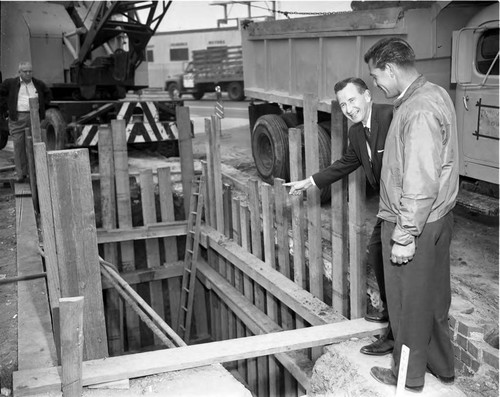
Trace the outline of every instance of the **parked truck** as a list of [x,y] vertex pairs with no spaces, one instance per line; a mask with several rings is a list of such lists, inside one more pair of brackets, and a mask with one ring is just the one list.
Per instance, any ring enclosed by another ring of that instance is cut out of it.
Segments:
[[[311,93],[318,97],[318,129],[320,168],[330,165],[330,135],[340,131],[328,131],[335,82],[350,76],[362,77],[370,86],[372,80],[363,59],[364,53],[381,38],[393,36],[405,38],[415,50],[417,69],[431,81],[447,89],[455,103],[459,134],[460,174],[464,183],[480,186],[498,198],[499,122],[499,3],[490,1],[438,1],[433,2],[375,2],[401,6],[388,8],[372,9],[372,2],[352,2],[366,9],[320,16],[274,21],[249,23],[242,31],[245,95],[250,98],[249,115],[253,156],[257,170],[263,180],[270,182],[276,177],[288,179],[288,128],[303,123],[303,93]],[[390,103],[378,88],[371,89],[375,102]]]
[[[0,3],[1,19],[1,70],[4,78],[18,75],[18,62],[27,60],[32,62],[34,76],[46,83],[51,90],[53,99],[41,126],[46,132],[45,140],[49,149],[61,149],[67,146],[92,146],[97,144],[97,131],[100,124],[110,123],[111,119],[120,118],[126,119],[128,143],[136,143],[172,140],[176,138],[175,117],[175,106],[182,105],[182,101],[172,101],[166,92],[145,92],[147,85],[147,67],[144,63],[146,46],[169,8],[171,1],[105,1],[85,2],[75,1],[53,2],[24,2],[10,1]],[[144,13],[143,18],[138,15],[140,10]]]
[[179,96],[186,94],[190,94],[197,100],[201,100],[206,92],[215,92],[218,85],[222,92],[227,92],[229,99],[235,101],[240,101],[245,98],[244,87],[242,50],[241,46],[220,46],[218,47],[212,47],[202,50],[196,50],[192,52],[192,61],[188,63],[183,73],[167,80],[165,84],[165,90],[169,92],[174,98],[176,90]]

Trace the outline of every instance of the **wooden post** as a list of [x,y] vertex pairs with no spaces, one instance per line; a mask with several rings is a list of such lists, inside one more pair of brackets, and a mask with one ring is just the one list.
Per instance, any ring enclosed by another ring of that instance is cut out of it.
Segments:
[[84,307],[84,297],[79,296],[70,298],[61,298],[59,303],[60,305],[60,323],[61,345],[62,388],[63,397],[78,397],[82,395],[82,363],[83,359],[84,333],[83,317]]
[[[164,167],[157,170],[159,190],[161,218],[162,222],[175,221],[175,213],[172,188],[171,171],[169,167]],[[177,325],[178,316],[176,314],[180,303],[181,277],[175,277],[168,280],[169,281],[164,281],[164,285],[167,284],[167,290],[169,295],[169,299],[171,326],[174,330],[178,330]],[[176,237],[164,238],[165,260],[167,264],[178,260],[177,245],[177,241]]]
[[182,180],[184,203],[184,207],[187,219],[191,194],[191,184],[194,177],[194,165],[192,145],[191,122],[188,107],[176,107],[176,121],[179,133],[179,151],[181,163]]
[[32,132],[31,135],[33,138],[33,144],[42,142],[41,128],[39,114],[39,106],[38,97],[29,98],[30,113],[31,129]]
[[[141,171],[140,177],[141,200],[144,225],[150,225],[157,222],[153,177],[152,169],[149,169]],[[165,315],[162,284],[161,280],[149,282],[150,301],[152,309],[163,319]],[[146,242],[147,268],[158,268],[160,265],[160,260],[159,243],[158,239],[147,239]],[[155,345],[161,345],[161,341],[154,335]]]
[[[309,259],[309,270],[310,292],[321,300],[323,300],[323,265],[322,256],[321,221],[320,190],[315,186],[311,186],[307,192],[308,223]],[[312,94],[304,94],[304,139],[306,158],[306,174],[311,175],[319,171],[318,144],[317,109],[317,98]]]
[[47,161],[47,155],[44,142],[34,143],[34,150],[35,166],[37,174],[37,182],[39,194],[40,212],[40,216],[43,238],[45,259],[45,263],[47,274],[47,281],[50,305],[52,314],[53,328],[57,337],[58,335],[59,326],[58,321],[59,300],[61,296],[58,265],[57,259],[54,223],[52,208],[51,195]]
[[[116,198],[119,228],[132,228],[132,216],[130,190],[128,167],[128,159],[126,135],[125,120],[121,119],[119,120],[112,120],[111,124],[113,140],[116,192]],[[140,341],[139,316],[128,306],[125,307],[127,331],[127,342],[129,350],[138,350],[141,344]],[[132,241],[120,242],[122,272],[131,272],[135,270],[135,260],[134,245]]]
[[224,228],[224,212],[223,205],[222,182],[220,147],[220,134],[216,127],[217,125],[217,120],[216,116],[211,116],[211,130],[212,142],[211,151],[213,166],[214,177],[213,182],[215,190],[215,194],[216,222],[217,227],[216,228],[219,232],[223,232]]
[[[115,229],[117,225],[116,214],[116,198],[112,132],[109,125],[100,125],[98,132],[99,136],[98,143],[100,186],[101,210],[102,228],[110,230]],[[105,291],[106,301],[106,317],[108,336],[108,342],[109,350],[111,355],[118,355],[123,353],[123,305],[118,293],[112,289]],[[116,243],[108,243],[104,245],[104,259],[109,262],[114,264],[118,264],[118,248]]]
[[48,164],[52,194],[52,201],[59,271],[62,297],[85,296],[84,317],[86,327],[84,331],[85,337],[85,356],[87,360],[107,357],[108,351],[104,312],[96,229],[88,149],[73,150],[55,151],[48,153]]
[[361,168],[349,175],[349,257],[350,279],[350,297],[351,319],[363,317],[366,312],[366,267],[363,262],[366,245],[364,242],[364,235],[363,231],[365,218],[365,197],[366,177],[364,172]]
[[[332,251],[332,307],[340,313],[347,317],[349,314],[349,297],[347,276],[348,240],[345,236],[347,236],[348,225],[347,220],[347,177],[331,186],[331,229]],[[343,115],[337,101],[332,101],[331,110],[331,145],[332,161],[340,159],[346,149],[348,135],[347,120]]]
[[37,187],[36,180],[36,175],[34,155],[33,148],[33,141],[30,128],[25,128],[25,138],[26,144],[25,148],[28,162],[29,178],[32,199],[34,207],[35,212],[39,214],[39,207]]

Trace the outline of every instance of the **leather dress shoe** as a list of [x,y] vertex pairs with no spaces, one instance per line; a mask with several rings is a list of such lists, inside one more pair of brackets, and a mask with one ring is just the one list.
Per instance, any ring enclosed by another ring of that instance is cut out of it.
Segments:
[[370,314],[367,313],[364,317],[366,321],[375,322],[386,322],[389,320],[388,316],[388,312],[385,310],[381,312],[370,313]]
[[[378,381],[384,384],[392,386],[397,386],[397,378],[393,373],[391,369],[376,366],[372,367],[370,372],[373,377]],[[418,393],[422,392],[424,386],[411,386],[405,385],[406,390]]]
[[382,337],[371,344],[361,347],[360,352],[364,354],[370,355],[381,356],[392,353],[394,346],[394,340],[386,338],[386,337]]
[[428,366],[427,367],[427,371],[432,375],[435,377],[444,384],[447,385],[451,385],[453,384],[455,380],[455,376],[445,377],[447,376],[441,376],[437,374]]

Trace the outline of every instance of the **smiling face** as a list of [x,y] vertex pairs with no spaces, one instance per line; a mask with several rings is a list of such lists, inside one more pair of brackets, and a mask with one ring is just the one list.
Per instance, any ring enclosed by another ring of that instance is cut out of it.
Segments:
[[392,69],[394,67],[388,63],[383,70],[374,66],[372,59],[368,64],[369,71],[375,85],[384,92],[386,98],[392,98],[398,96],[400,93],[398,89],[397,82],[395,75]]
[[32,65],[29,63],[22,63],[19,68],[19,74],[21,78],[25,83],[29,83],[32,79]]
[[371,95],[369,90],[364,90],[364,92],[360,92],[360,88],[353,83],[348,83],[342,90],[337,91],[337,100],[344,115],[354,123],[363,122],[363,124],[367,124],[371,105]]

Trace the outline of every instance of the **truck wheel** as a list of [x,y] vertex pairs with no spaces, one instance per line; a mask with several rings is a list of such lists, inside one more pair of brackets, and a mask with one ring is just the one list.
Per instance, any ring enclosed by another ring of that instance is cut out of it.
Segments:
[[203,98],[204,94],[204,92],[202,91],[195,91],[197,92],[193,92],[192,95],[195,100],[201,100]]
[[227,87],[227,91],[229,99],[233,101],[241,101],[245,99],[244,91],[242,83],[238,82],[231,82]]
[[[331,141],[329,127],[329,121],[324,123],[320,123],[317,125],[318,131],[318,148],[319,166],[319,170],[322,170],[328,167],[331,163]],[[305,160],[304,129],[304,125],[300,125],[295,128],[301,129],[302,141],[303,175],[307,178]],[[331,196],[331,187],[327,186],[321,190],[320,195],[321,203],[324,203],[330,200]]]
[[166,89],[169,93],[170,97],[173,98],[175,97],[175,92],[177,92],[178,98],[181,98],[182,95],[180,91],[179,87],[177,83],[173,82],[174,83],[169,83]]
[[46,150],[60,150],[65,148],[66,138],[66,123],[59,109],[51,108],[46,111],[45,118],[41,123],[41,129],[44,130],[45,128],[45,134],[42,138],[46,145]]
[[268,114],[260,117],[257,121],[254,127],[251,140],[253,157],[258,173],[265,182],[272,184],[276,177],[288,180],[289,174],[288,127],[279,115]]

